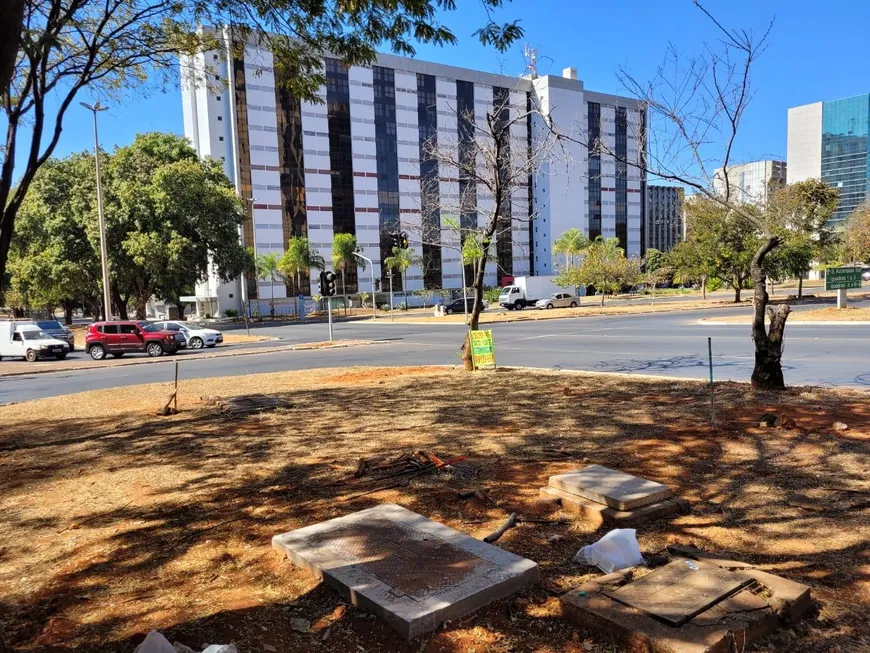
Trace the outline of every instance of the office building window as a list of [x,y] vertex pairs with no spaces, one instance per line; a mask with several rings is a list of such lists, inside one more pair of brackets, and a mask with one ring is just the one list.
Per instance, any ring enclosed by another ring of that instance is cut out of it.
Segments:
[[[238,152],[237,160],[232,161],[234,166],[238,166],[241,185],[241,194],[243,198],[253,198],[247,106],[244,58],[234,58],[232,64],[233,81],[235,94]],[[242,226],[242,239],[244,247],[255,247],[253,216],[252,202],[244,201],[246,216]],[[258,285],[254,275],[247,275],[247,297],[255,300],[258,296]]]
[[[328,57],[325,61],[325,69],[327,81],[327,116],[328,122],[332,204],[334,233],[348,233],[355,234],[355,214],[350,106],[348,68],[339,60]],[[356,266],[349,266],[345,273],[348,292],[356,292],[357,288]]]
[[616,112],[615,153],[615,199],[616,203],[615,220],[615,233],[620,243],[620,247],[627,251],[628,220],[627,215],[627,113],[625,107],[617,107]]
[[831,219],[832,225],[842,224],[849,216],[868,196],[870,185],[870,170],[868,170],[868,128],[870,128],[870,93],[857,96],[823,103],[822,114],[822,144],[821,177],[828,185],[839,190],[839,205]]
[[[475,137],[474,83],[465,81],[457,80],[457,102],[458,156],[461,168],[459,172],[460,224],[462,231],[461,240],[464,244],[466,230],[475,229],[477,225],[477,196],[476,181],[474,177],[475,161],[477,151],[474,143]],[[472,274],[472,265],[466,265],[464,273],[468,280]]]
[[[396,113],[394,70],[386,67],[372,66],[373,81],[378,196],[381,261],[392,255],[390,233],[400,231],[399,202],[399,190]],[[390,271],[382,264],[381,269],[382,286],[388,289]],[[397,290],[402,290],[402,280],[401,275],[393,271],[393,287]]]
[[587,110],[588,141],[589,153],[588,167],[589,187],[588,191],[589,211],[589,239],[594,240],[601,235],[601,151],[600,140],[601,136],[600,123],[601,118],[600,114],[601,108],[599,103],[589,102]]
[[503,276],[513,276],[512,237],[512,206],[511,197],[512,189],[508,180],[512,179],[511,165],[510,110],[510,90],[502,87],[493,87],[493,112],[495,116],[494,128],[497,134],[500,129],[504,129],[503,149],[504,155],[497,174],[502,181],[505,195],[500,202],[500,218],[496,228],[497,281],[499,286],[503,286]]
[[441,239],[440,228],[440,195],[439,168],[437,160],[432,156],[432,149],[437,146],[437,104],[436,79],[433,75],[417,74],[417,103],[420,167],[423,274],[424,288],[429,289],[441,288],[443,283]]

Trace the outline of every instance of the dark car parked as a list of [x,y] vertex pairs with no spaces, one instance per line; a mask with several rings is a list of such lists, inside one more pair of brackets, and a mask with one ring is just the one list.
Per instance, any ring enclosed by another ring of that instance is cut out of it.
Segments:
[[[465,301],[469,313],[473,310],[474,302],[474,297],[468,297],[464,300],[461,298],[453,301],[445,305],[444,310],[445,314],[464,313],[463,305],[463,301]],[[485,299],[483,302],[483,309],[488,308],[488,303]]]
[[35,322],[37,326],[54,338],[66,342],[69,346],[69,352],[74,351],[75,338],[73,332],[56,320],[44,320]]
[[145,353],[153,357],[158,357],[165,353],[174,354],[185,345],[184,336],[179,332],[175,333],[161,329],[153,324],[142,321],[113,321],[109,322],[97,322],[90,325],[86,336],[86,351],[95,360],[103,360],[107,354],[119,358],[127,353]]

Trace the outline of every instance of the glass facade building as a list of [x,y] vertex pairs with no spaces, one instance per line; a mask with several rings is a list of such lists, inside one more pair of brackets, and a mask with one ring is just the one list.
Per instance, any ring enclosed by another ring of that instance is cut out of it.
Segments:
[[868,142],[868,131],[870,131],[870,93],[857,96],[823,103],[822,110],[822,132],[821,179],[831,186],[839,190],[840,203],[832,218],[833,223],[843,222],[868,196],[870,188],[870,174]]

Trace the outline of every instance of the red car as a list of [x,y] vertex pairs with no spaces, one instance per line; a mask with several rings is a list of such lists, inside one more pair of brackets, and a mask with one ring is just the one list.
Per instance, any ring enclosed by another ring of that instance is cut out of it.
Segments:
[[85,341],[85,349],[94,360],[103,360],[107,354],[119,358],[127,353],[145,353],[153,357],[160,357],[163,353],[174,354],[185,345],[183,334],[163,330],[150,323],[142,321],[112,321],[108,322],[97,322],[89,325]]

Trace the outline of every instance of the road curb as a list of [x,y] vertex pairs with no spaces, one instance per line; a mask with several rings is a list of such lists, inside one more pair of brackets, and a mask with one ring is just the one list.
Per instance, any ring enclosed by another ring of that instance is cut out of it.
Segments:
[[[787,321],[787,327],[798,326],[870,326],[870,322],[866,321]],[[735,323],[716,321],[710,321],[702,319],[697,321],[697,324],[704,326],[720,326],[743,327],[750,328],[752,323]]]
[[[351,343],[339,343],[325,346],[287,345],[280,347],[258,349],[191,357],[188,359],[194,361],[205,360],[292,351],[326,350],[368,346],[382,344],[387,344],[388,340],[376,340]],[[162,357],[158,359],[131,360],[101,367],[94,365],[82,365],[60,369],[54,369],[44,368],[33,370],[0,373],[0,379],[9,377],[26,376],[41,374],[57,374],[67,372],[102,370],[123,367],[151,364],[165,364],[178,361],[185,362],[186,357],[179,358],[175,357]]]

